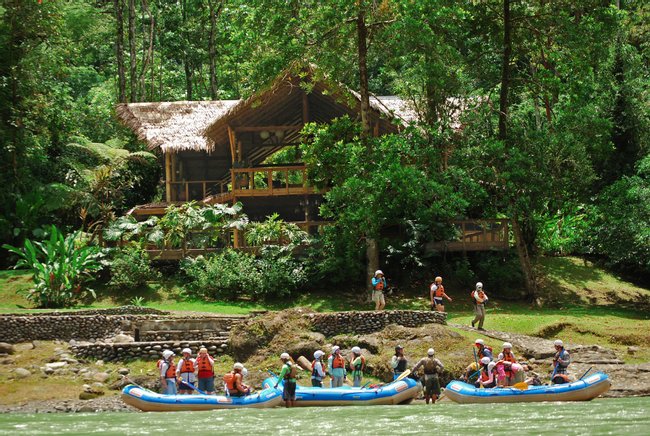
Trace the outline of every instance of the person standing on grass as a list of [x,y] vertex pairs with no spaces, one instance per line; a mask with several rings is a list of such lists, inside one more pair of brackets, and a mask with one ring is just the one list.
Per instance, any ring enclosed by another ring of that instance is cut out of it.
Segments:
[[385,302],[384,291],[386,288],[386,280],[382,271],[378,269],[372,279],[372,285],[373,289],[372,296],[372,301],[375,302],[375,310],[379,311],[385,309]]
[[471,321],[471,325],[473,328],[477,322],[478,324],[478,330],[484,330],[483,326],[485,318],[485,304],[488,300],[487,296],[483,289],[483,284],[477,281],[475,290],[471,292],[471,296],[474,307],[475,318]]
[[440,312],[445,312],[445,306],[444,308],[443,298],[446,298],[449,302],[453,301],[445,292],[444,287],[442,284],[442,277],[438,276],[434,278],[434,283],[431,284],[430,289],[431,309],[434,310],[434,309]]

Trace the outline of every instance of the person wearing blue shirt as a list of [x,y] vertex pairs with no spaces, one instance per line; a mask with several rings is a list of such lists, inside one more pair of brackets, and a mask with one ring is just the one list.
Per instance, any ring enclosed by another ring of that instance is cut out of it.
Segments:
[[386,288],[386,281],[383,273],[381,270],[377,270],[372,280],[372,285],[373,289],[372,294],[372,301],[375,302],[375,310],[379,311],[385,309],[385,304],[384,291]]

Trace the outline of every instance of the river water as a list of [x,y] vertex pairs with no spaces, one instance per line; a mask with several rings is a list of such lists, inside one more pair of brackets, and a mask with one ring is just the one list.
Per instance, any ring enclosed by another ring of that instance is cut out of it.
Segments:
[[47,414],[0,414],[0,435],[27,434],[35,435],[74,434],[144,435],[164,433],[177,434],[304,435],[333,434],[366,435],[431,434],[481,436],[495,434],[536,435],[650,435],[650,397],[642,398],[604,399],[578,403],[533,403],[514,405],[499,404],[487,405],[463,405],[447,402],[431,405],[386,406],[317,408],[225,410],[202,412]]

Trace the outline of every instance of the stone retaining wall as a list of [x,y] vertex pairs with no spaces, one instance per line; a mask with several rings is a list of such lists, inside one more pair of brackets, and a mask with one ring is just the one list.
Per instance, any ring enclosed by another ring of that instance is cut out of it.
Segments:
[[11,343],[28,342],[34,340],[68,340],[72,339],[93,341],[109,337],[121,332],[131,316],[97,315],[88,316],[72,315],[43,315],[41,316],[0,316],[0,341]]
[[69,311],[36,312],[32,313],[9,313],[2,315],[5,316],[21,317],[62,316],[80,316],[103,315],[167,315],[171,312],[169,312],[147,307],[130,305],[115,308],[97,309],[89,309]]
[[157,360],[161,358],[161,353],[166,349],[170,349],[175,352],[177,356],[181,356],[181,350],[184,348],[191,348],[193,356],[196,356],[200,347],[205,346],[211,355],[222,354],[226,351],[227,347],[226,341],[196,341],[174,342],[145,342],[123,343],[106,343],[100,342],[89,344],[80,344],[74,343],[70,346],[72,351],[78,358],[89,360],[118,361],[127,361],[136,359]]
[[230,332],[221,332],[214,330],[171,330],[167,331],[150,331],[140,332],[140,336],[139,339],[144,342],[165,341],[181,341],[190,338],[197,341],[202,340],[210,340],[228,336]]
[[314,313],[306,315],[310,318],[313,330],[322,333],[327,336],[333,336],[345,333],[367,334],[381,330],[386,326],[390,324],[396,324],[408,327],[416,327],[430,323],[446,324],[446,313],[430,311],[400,310],[393,311],[383,311],[379,312],[371,311],[359,311],[324,313]]

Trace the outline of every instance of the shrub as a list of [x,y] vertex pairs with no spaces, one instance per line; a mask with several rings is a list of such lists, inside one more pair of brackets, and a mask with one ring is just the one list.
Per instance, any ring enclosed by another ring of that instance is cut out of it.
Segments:
[[257,299],[286,296],[300,288],[306,283],[306,275],[303,268],[292,256],[264,250],[259,257],[245,252],[229,249],[210,257],[199,256],[195,259],[187,259],[182,263],[181,268],[189,279],[187,284],[188,294],[195,297],[211,299],[231,299],[245,297]]
[[111,280],[108,284],[112,287],[117,289],[124,290],[132,289],[144,286],[149,281],[158,279],[161,277],[160,273],[151,266],[150,258],[145,250],[136,245],[130,245],[116,250],[110,263]]
[[51,226],[49,239],[42,242],[36,242],[26,239],[22,248],[6,245],[2,247],[19,256],[15,268],[27,268],[32,270],[35,287],[25,292],[27,298],[41,308],[54,308],[69,307],[90,295],[95,298],[94,290],[88,288],[84,289],[82,285],[91,278],[91,274],[101,269],[100,261],[101,251],[99,247],[86,245],[79,240],[79,232],[64,236],[55,226]]

